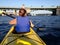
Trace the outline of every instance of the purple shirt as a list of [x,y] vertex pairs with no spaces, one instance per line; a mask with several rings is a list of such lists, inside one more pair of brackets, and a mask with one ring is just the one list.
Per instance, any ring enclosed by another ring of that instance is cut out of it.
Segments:
[[23,17],[19,16],[15,19],[17,19],[17,22],[15,30],[16,28],[16,32],[29,32],[30,30],[30,21],[28,16]]

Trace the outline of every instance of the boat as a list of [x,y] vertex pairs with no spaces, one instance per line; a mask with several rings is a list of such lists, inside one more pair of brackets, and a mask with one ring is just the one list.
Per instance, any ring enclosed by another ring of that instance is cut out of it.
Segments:
[[1,45],[46,45],[44,41],[40,38],[32,28],[30,28],[30,32],[23,34],[13,34],[12,31],[13,31],[15,26],[12,26],[11,28],[6,35],[0,44]]

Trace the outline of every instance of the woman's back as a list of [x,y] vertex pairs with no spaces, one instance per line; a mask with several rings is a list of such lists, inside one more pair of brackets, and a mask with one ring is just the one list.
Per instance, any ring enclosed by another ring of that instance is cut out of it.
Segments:
[[28,16],[23,17],[19,16],[16,18],[17,23],[16,24],[15,30],[16,28],[16,32],[29,32],[30,30],[30,21],[28,17]]

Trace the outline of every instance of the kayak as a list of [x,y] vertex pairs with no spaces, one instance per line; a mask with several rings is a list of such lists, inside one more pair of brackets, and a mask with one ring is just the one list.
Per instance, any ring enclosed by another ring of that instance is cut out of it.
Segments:
[[1,45],[46,45],[44,41],[40,38],[32,28],[30,28],[30,32],[22,34],[13,34],[12,31],[14,30],[14,26],[11,27],[11,28],[4,38],[0,44]]

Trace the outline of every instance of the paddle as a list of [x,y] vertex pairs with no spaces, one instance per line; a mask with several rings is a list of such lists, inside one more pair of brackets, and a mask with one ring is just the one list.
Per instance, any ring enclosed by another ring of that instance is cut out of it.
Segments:
[[7,15],[6,13],[6,16],[10,17],[14,19],[16,18],[11,15]]
[[[11,15],[5,15],[14,19],[15,19],[15,17]],[[38,29],[41,28],[45,28],[43,27],[39,27],[35,26],[33,27]]]

